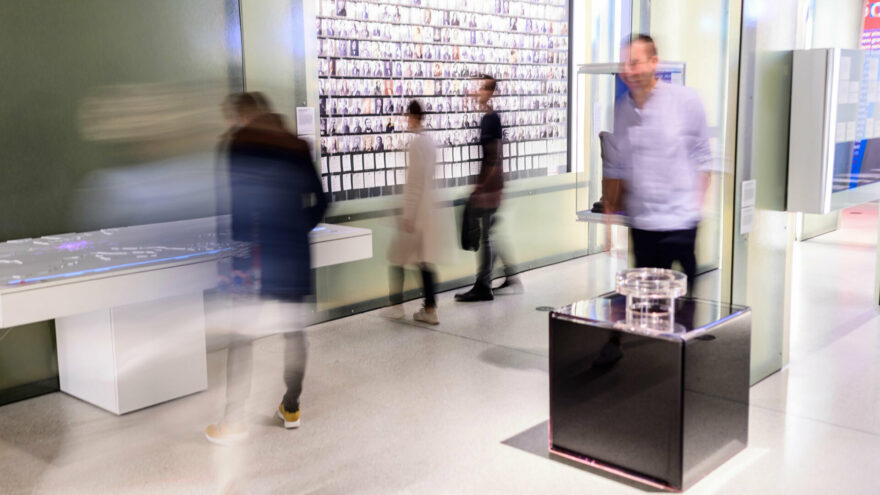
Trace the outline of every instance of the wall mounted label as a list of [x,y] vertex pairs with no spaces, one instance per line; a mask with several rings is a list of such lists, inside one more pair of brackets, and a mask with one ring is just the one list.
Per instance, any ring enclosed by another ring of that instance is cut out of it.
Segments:
[[754,207],[756,204],[756,180],[750,180],[746,181],[743,181],[742,185],[741,194],[741,208]]
[[315,112],[313,108],[309,107],[296,107],[296,115],[297,135],[301,137],[304,136],[314,136],[316,131],[315,120]]
[[748,207],[744,207],[741,209],[740,224],[740,234],[743,235],[747,234],[754,230],[755,220],[755,208],[753,205]]

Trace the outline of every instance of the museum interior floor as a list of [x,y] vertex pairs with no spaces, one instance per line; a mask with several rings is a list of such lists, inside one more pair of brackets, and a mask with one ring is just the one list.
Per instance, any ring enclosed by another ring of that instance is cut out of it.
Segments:
[[[644,493],[641,488],[547,456],[547,313],[535,308],[561,305],[609,290],[615,261],[603,254],[524,273],[525,294],[500,296],[493,302],[466,305],[454,302],[452,292],[439,296],[441,326],[432,328],[388,320],[373,311],[309,328],[310,351],[303,401],[303,427],[285,432],[273,415],[281,394],[282,339],[271,336],[256,343],[254,385],[250,403],[251,438],[236,448],[211,446],[203,437],[204,426],[217,420],[223,407],[226,351],[209,353],[209,391],[120,417],[59,393],[0,407],[0,493],[285,493],[334,494],[367,493],[449,494]],[[790,366],[751,388],[750,447],[688,491],[693,494],[798,493],[880,493],[880,317],[872,302],[878,219],[876,206],[846,211],[841,229],[796,246]],[[710,297],[718,272],[701,277],[697,291]],[[407,313],[417,310],[419,302],[410,302]]]

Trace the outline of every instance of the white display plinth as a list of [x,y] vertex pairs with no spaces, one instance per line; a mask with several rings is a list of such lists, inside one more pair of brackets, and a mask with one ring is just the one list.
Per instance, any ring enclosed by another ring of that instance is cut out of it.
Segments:
[[57,319],[56,324],[60,388],[64,392],[117,414],[123,414],[207,389],[207,374],[203,294],[191,294],[141,303],[115,307]]

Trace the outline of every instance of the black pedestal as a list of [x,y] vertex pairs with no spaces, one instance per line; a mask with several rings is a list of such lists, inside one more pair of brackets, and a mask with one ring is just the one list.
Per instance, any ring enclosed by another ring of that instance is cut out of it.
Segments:
[[746,447],[748,432],[750,321],[750,309],[686,298],[677,300],[676,323],[680,325],[678,332],[662,333],[633,330],[619,323],[625,319],[625,296],[610,295],[555,310],[550,315],[550,442],[553,453],[657,487],[684,490]]

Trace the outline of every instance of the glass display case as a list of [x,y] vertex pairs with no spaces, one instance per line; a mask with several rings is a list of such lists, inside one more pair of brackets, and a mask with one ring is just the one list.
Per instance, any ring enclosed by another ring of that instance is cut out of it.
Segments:
[[[748,308],[686,297],[674,298],[683,291],[683,279],[664,272],[654,273],[635,270],[624,273],[618,284],[627,294],[609,294],[554,310],[550,316],[550,449],[552,454],[661,489],[685,490],[745,448],[748,437],[751,314]],[[651,307],[669,306],[647,318],[632,296],[651,300]]]
[[787,207],[789,211],[823,214],[880,199],[880,120],[876,117],[880,106],[880,53],[856,50],[826,49],[796,50],[793,56],[792,89],[792,100],[802,104],[791,105]]
[[[577,175],[576,214],[579,221],[601,223],[608,221],[613,224],[626,225],[628,221],[622,211],[607,217],[602,210],[602,172],[603,166],[601,136],[605,133],[613,133],[615,101],[619,98],[625,97],[628,91],[619,75],[621,68],[619,63],[582,64],[577,69],[572,98],[572,169]],[[678,62],[661,62],[657,74],[660,79],[672,84],[685,85],[685,64]]]

